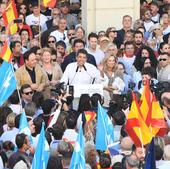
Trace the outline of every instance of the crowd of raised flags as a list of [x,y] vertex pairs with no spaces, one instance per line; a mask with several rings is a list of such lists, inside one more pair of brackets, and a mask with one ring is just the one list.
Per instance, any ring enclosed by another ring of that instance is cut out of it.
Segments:
[[[154,148],[154,136],[161,136],[165,135],[167,128],[164,117],[162,109],[160,107],[159,103],[156,99],[154,94],[150,90],[148,83],[144,88],[140,101],[137,101],[136,97],[134,93],[132,93],[133,99],[129,114],[128,115],[126,125],[126,130],[128,134],[132,139],[137,146],[144,146],[150,143],[149,149],[147,154],[145,158],[145,169],[155,169]],[[12,58],[12,54],[8,45],[8,42],[5,42],[2,50],[1,57],[4,61],[0,68],[0,107],[4,103],[17,87],[17,82],[14,73],[13,67],[11,62]],[[106,151],[108,149],[109,145],[114,143],[114,129],[111,120],[108,115],[106,110],[99,104],[98,107],[97,117],[96,138],[96,150]],[[44,130],[44,125],[43,123],[36,150],[34,156],[31,169],[46,169],[49,157],[49,146],[46,140]],[[70,169],[85,169],[85,163],[84,146],[84,139],[83,130],[81,126],[79,132],[70,164]],[[17,18],[17,13],[15,5],[13,0],[6,9],[3,15],[4,22],[6,27],[8,26],[11,21]],[[29,136],[31,141],[31,133],[26,117],[25,112],[23,112],[20,121],[19,132],[22,132]],[[85,112],[87,123],[95,119],[96,115],[95,113]],[[51,5],[52,7],[56,2],[53,0],[44,0],[44,4],[47,6]],[[10,29],[10,34],[14,34],[17,30],[17,26],[15,23]]]

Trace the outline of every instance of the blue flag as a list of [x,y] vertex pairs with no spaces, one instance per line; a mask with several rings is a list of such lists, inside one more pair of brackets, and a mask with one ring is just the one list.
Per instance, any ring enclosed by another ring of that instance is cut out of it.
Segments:
[[45,137],[44,124],[43,122],[42,126],[38,141],[38,142],[35,152],[34,157],[32,163],[31,169],[46,169],[47,166],[50,153],[49,152],[49,146]]
[[145,164],[144,169],[156,169],[155,155],[154,142],[154,138],[153,138],[149,146],[148,152],[147,153],[145,157]]
[[109,117],[106,110],[99,104],[98,105],[98,114],[97,119],[96,136],[96,149],[99,150],[106,151],[109,144],[112,144],[114,141],[114,132],[113,125],[110,118]]
[[69,169],[84,169],[86,168],[85,163],[84,147],[84,143],[83,130],[81,125],[77,139],[74,150],[71,160]]
[[16,80],[13,70],[12,64],[5,61],[4,60],[0,68],[0,106],[6,101],[16,88],[16,82],[17,84]]
[[19,128],[19,133],[23,133],[27,135],[30,139],[30,143],[32,144],[33,142],[30,129],[28,123],[25,112],[24,111],[21,115],[20,119]]

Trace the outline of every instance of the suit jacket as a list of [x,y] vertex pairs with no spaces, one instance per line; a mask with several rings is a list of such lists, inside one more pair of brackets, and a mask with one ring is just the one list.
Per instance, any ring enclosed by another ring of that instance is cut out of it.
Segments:
[[[17,69],[15,73],[19,89],[23,84],[31,84],[29,85],[33,84],[33,83],[29,74],[27,70],[26,69],[25,65],[22,66],[18,69]],[[41,67],[37,64],[35,67],[36,85],[37,83],[38,87],[37,91],[43,91],[45,86],[45,84],[47,79]]]

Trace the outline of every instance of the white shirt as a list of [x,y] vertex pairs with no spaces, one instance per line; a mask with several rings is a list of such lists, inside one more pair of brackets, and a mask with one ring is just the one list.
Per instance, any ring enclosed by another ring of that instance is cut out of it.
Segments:
[[100,49],[96,49],[96,51],[94,52],[92,51],[88,48],[86,48],[87,52],[95,57],[96,63],[97,65],[101,64],[101,62],[105,56],[104,52]]
[[159,22],[160,18],[160,14],[159,13],[156,15],[151,17],[152,21],[160,23]]
[[34,14],[31,14],[27,16],[26,19],[26,24],[30,26],[33,25],[39,25],[39,19],[40,21],[40,25],[42,29],[46,23],[47,19],[48,20],[46,16],[42,14],[40,14],[40,18],[35,16]]
[[0,157],[0,169],[4,169],[3,162],[1,156]]
[[84,67],[80,68],[78,68],[77,63],[78,62],[73,62],[75,63],[71,63],[67,66],[61,79],[60,82],[65,82],[65,84],[73,85],[78,84],[85,84],[100,83],[100,74],[97,68],[91,64],[87,63],[84,64],[85,68]]
[[149,32],[150,28],[155,24],[151,21],[149,22],[145,22],[144,20],[144,25],[146,32]]
[[70,44],[69,43],[69,41],[67,37],[67,32],[65,29],[64,33],[62,33],[57,30],[56,30],[52,32],[51,32],[50,36],[54,36],[55,37],[57,42],[61,40],[65,42],[66,45]]

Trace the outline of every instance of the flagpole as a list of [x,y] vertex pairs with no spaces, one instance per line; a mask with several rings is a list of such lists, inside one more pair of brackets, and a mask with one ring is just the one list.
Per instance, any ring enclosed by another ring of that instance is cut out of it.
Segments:
[[[18,85],[18,83],[16,86],[16,87],[19,99],[20,105],[21,105],[20,112],[21,113],[23,109],[22,104],[22,102],[19,90]],[[17,81],[15,74],[14,69],[14,68],[12,64],[13,63],[10,63],[12,67],[12,71],[16,80],[16,83]]]
[[39,40],[39,46],[41,49],[41,30],[40,21],[41,9],[40,4],[41,0],[38,0],[39,5],[38,3],[39,7],[39,38],[38,36]]

